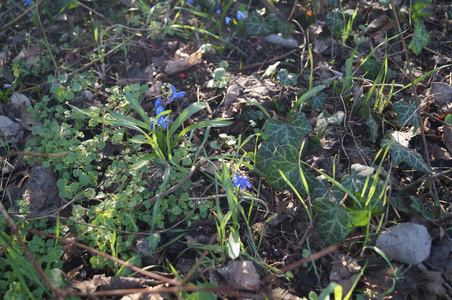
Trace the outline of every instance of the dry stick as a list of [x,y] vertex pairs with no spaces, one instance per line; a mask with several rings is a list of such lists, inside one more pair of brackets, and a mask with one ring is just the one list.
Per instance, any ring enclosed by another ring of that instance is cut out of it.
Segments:
[[151,203],[157,200],[158,198],[163,197],[172,193],[179,189],[179,188],[193,176],[196,171],[204,161],[205,160],[201,160],[191,167],[189,174],[178,183],[172,187],[165,191],[135,206],[134,209],[139,209],[143,207],[144,206],[144,202],[148,202]]
[[[407,62],[408,66],[409,78],[411,82],[413,89],[413,95],[415,99],[416,105],[419,108],[420,104],[417,93],[416,86],[414,82],[414,76],[411,67],[410,58],[406,44],[403,37],[403,32],[402,32],[396,9],[396,5],[395,0],[391,0],[391,6],[397,28],[404,52],[405,58]],[[430,156],[425,135],[424,125],[421,118],[421,113],[420,109],[417,110],[417,115],[419,119],[421,133],[424,149],[427,164],[430,170],[433,170],[430,161]],[[432,186],[434,191],[435,197],[436,206],[438,206],[442,209],[443,213],[445,212],[441,205],[440,206],[439,197],[435,181],[432,179]]]
[[9,153],[2,157],[0,157],[0,161],[10,157],[12,156],[16,156],[20,155],[25,156],[44,157],[60,157],[65,156],[71,153],[70,151],[66,151],[68,152],[56,153],[43,153],[25,152],[13,152]]
[[66,244],[70,244],[88,251],[92,253],[106,258],[116,263],[126,267],[145,276],[170,284],[179,285],[177,279],[170,279],[166,277],[160,275],[153,272],[147,271],[137,267],[127,262],[95,249],[83,244],[69,240],[65,238],[57,237],[51,234],[46,233],[31,229],[23,228],[20,227],[19,230],[26,231],[36,235],[42,235],[54,239],[58,240]]
[[[325,249],[323,249],[305,258],[299,260],[287,266],[280,269],[279,270],[282,274],[286,272],[294,269],[312,261],[314,261],[322,257],[335,251],[339,246],[337,244],[333,245],[332,245]],[[264,284],[268,282],[273,279],[276,275],[270,274],[260,281]]]
[[61,292],[56,288],[52,282],[47,276],[33,256],[33,255],[21,236],[16,225],[1,202],[0,203],[0,212],[4,217],[8,224],[11,230],[16,237],[22,249],[25,253],[32,264],[41,277],[52,291],[53,297],[55,299],[63,299]]

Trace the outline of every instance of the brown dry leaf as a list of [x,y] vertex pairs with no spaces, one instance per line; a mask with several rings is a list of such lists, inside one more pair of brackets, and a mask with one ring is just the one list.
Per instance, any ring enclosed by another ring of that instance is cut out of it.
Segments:
[[447,285],[442,275],[442,272],[434,271],[422,270],[421,275],[428,281],[422,285],[423,289],[429,293],[430,294],[434,294],[431,296],[435,295],[436,297],[433,297],[434,300],[437,297],[441,299],[450,299],[449,295],[448,297],[448,292],[446,288]]
[[437,106],[438,106],[438,110],[442,113],[452,113],[452,88],[450,85],[443,83],[439,82],[435,82],[433,83],[432,83],[430,88],[427,93],[427,95],[432,95],[433,97],[432,103]]
[[165,62],[165,67],[164,71],[167,75],[171,75],[177,73],[188,70],[189,69],[193,66],[198,64],[202,62],[202,53],[198,50],[190,55],[189,57],[181,58],[176,60],[168,61]]
[[341,285],[343,289],[343,293],[347,294],[353,286],[354,283],[358,277],[361,269],[356,260],[348,256],[343,255],[339,253],[336,253],[332,266],[330,275],[329,280],[337,283]]
[[450,153],[452,153],[452,128],[449,126],[444,126],[443,131],[443,139],[446,146]]
[[313,43],[317,40],[317,38],[323,31],[323,27],[325,24],[326,23],[318,20],[317,19],[316,23],[310,26],[309,25],[309,30],[310,36],[309,34],[310,40],[310,42]]
[[24,50],[23,50],[12,60],[14,61],[18,59],[25,59],[27,67],[27,69],[29,69],[34,61],[37,60],[40,53],[41,47],[39,43],[37,44],[31,48],[30,48],[28,52]]
[[229,262],[226,267],[218,269],[218,273],[219,273],[225,278],[227,282],[233,286],[238,289],[254,290],[258,288],[260,284],[259,276],[254,265],[252,261],[238,261],[234,260]]
[[141,278],[125,277],[107,277],[103,274],[99,275],[95,275],[91,280],[83,281],[75,281],[71,282],[71,286],[83,292],[88,293],[98,290],[132,289],[143,288],[156,285],[156,281],[152,279]]

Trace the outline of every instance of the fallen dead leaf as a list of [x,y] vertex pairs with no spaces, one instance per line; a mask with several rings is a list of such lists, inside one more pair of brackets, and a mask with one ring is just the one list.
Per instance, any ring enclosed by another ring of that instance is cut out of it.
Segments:
[[254,265],[252,261],[239,261],[235,260],[229,262],[226,267],[218,269],[218,273],[219,273],[225,278],[227,282],[233,286],[238,289],[254,290],[258,288],[260,284],[259,276]]
[[175,60],[170,61],[166,61],[165,64],[164,72],[168,75],[170,75],[184,71],[185,71],[198,64],[202,62],[202,53],[198,50],[190,55],[189,57],[182,58]]
[[348,256],[343,255],[339,253],[336,253],[332,265],[330,275],[329,277],[330,281],[335,282],[341,285],[343,289],[343,293],[347,294],[353,286],[359,275],[361,268],[358,264],[356,260]]

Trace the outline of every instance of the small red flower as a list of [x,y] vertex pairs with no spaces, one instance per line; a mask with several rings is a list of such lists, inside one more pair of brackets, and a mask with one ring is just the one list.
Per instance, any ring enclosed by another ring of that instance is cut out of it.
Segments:
[[178,77],[182,79],[186,79],[186,74],[182,72],[180,73],[179,73]]

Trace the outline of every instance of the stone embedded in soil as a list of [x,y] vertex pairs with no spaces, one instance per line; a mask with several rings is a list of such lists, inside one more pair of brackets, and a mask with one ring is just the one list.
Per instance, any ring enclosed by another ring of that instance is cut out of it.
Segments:
[[389,257],[399,262],[407,264],[412,264],[417,265],[429,257],[432,240],[425,226],[412,223],[402,223],[383,232],[377,240],[376,246]]

